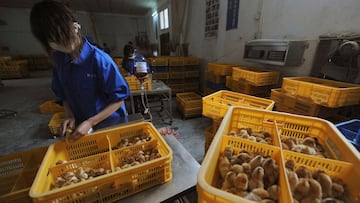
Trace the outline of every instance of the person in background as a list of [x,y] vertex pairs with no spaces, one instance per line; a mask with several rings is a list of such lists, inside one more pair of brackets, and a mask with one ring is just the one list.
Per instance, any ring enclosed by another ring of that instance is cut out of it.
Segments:
[[[123,53],[123,57],[122,66],[131,76],[135,75],[135,66],[136,62],[147,62],[144,56],[139,53],[137,53],[135,48],[130,44],[128,42],[128,44],[124,46]],[[147,72],[150,73],[150,68],[148,62],[147,65]]]
[[108,54],[111,56],[111,51],[109,47],[108,47],[106,43],[103,43],[103,50]]
[[60,135],[66,135],[68,128],[73,131],[68,135],[68,139],[76,140],[94,130],[110,126],[116,123],[117,120],[126,121],[127,116],[124,101],[130,94],[128,85],[126,81],[121,75],[117,66],[110,56],[89,42],[80,32],[81,27],[76,21],[69,9],[63,4],[59,2],[50,0],[44,0],[35,4],[31,9],[30,18],[31,31],[44,48],[48,54],[53,59],[54,65],[52,77],[52,89],[58,99],[64,106],[66,116],[61,126]]

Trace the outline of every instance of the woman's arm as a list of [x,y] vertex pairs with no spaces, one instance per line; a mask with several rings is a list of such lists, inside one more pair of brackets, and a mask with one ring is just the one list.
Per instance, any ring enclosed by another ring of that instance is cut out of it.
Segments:
[[122,100],[118,100],[120,101],[114,102],[112,103],[107,106],[101,111],[97,114],[82,122],[77,128],[69,137],[68,139],[74,140],[78,139],[83,136],[87,134],[91,128],[99,123],[108,117],[118,109],[119,109],[122,104],[124,101]]

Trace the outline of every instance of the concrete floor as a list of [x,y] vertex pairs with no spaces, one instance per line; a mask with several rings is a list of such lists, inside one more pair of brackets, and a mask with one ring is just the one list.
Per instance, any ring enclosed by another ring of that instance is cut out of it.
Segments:
[[[2,80],[4,86],[0,88],[0,122],[0,156],[14,152],[26,150],[37,147],[49,145],[59,140],[52,137],[49,131],[48,124],[52,116],[47,114],[41,114],[38,107],[45,101],[55,99],[50,87],[51,77],[51,70],[31,72],[31,77],[23,79]],[[173,113],[173,121],[171,125],[164,123],[157,113],[152,111],[154,126],[159,129],[167,127],[175,129],[179,134],[178,139],[200,164],[204,156],[205,129],[211,125],[211,120],[204,117],[195,118],[183,120],[180,114],[176,110],[176,100],[174,96],[172,99]],[[8,110],[15,111],[17,115],[11,115],[5,116],[2,114]]]

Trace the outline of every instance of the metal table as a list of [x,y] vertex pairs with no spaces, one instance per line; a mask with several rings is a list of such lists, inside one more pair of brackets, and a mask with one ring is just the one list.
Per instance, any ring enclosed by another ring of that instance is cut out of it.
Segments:
[[[172,95],[171,88],[166,85],[163,81],[157,80],[153,80],[152,83],[152,89],[150,90],[146,90],[146,95],[156,95],[160,96],[162,101],[160,102],[167,101],[168,103],[167,108],[164,108],[164,106],[162,104],[160,112],[165,111],[167,114],[169,118],[170,122],[171,125],[172,121],[172,106],[171,99]],[[134,96],[139,96],[141,95],[141,91],[130,91],[130,97],[131,113],[134,114],[135,112]],[[151,112],[151,107],[150,110]]]
[[170,135],[164,137],[166,141],[170,147],[173,151],[172,170],[172,180],[166,183],[148,189],[128,197],[121,200],[117,201],[117,203],[125,203],[129,202],[134,203],[152,202],[153,203],[162,202],[166,202],[177,198],[178,197],[182,196],[188,192],[195,190],[197,181],[197,175],[200,165],[184,147],[178,142],[174,136]]

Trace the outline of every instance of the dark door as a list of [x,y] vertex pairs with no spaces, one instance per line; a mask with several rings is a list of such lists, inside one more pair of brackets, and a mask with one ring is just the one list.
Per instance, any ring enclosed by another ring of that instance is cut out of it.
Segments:
[[160,51],[161,56],[169,56],[170,54],[170,40],[169,33],[165,33],[160,35],[160,45],[161,51]]

